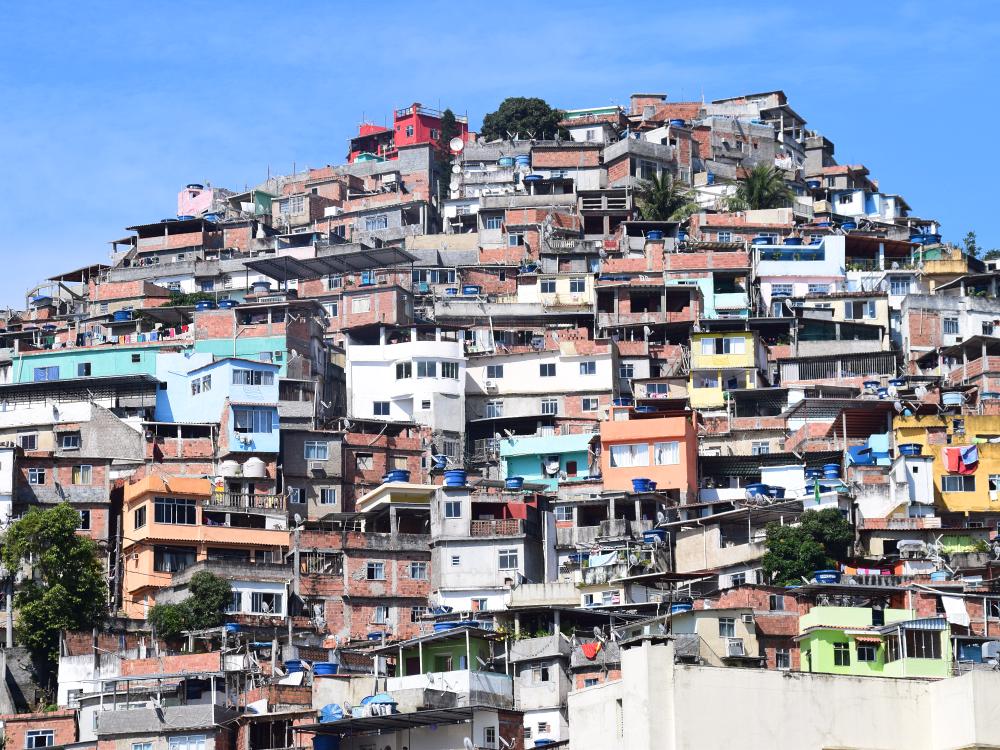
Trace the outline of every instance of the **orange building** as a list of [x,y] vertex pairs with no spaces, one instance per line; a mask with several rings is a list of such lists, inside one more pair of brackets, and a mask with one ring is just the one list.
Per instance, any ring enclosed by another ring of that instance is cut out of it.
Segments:
[[157,603],[156,594],[164,589],[182,587],[194,572],[206,570],[230,581],[233,591],[233,600],[230,610],[233,614],[284,617],[287,613],[287,567],[285,557],[289,544],[285,496],[269,494],[233,494],[216,487],[209,479],[151,475],[125,487],[123,515],[123,609],[129,618],[144,619],[150,607]]
[[605,490],[633,490],[632,479],[646,478],[656,483],[656,490],[674,490],[681,501],[693,502],[697,493],[697,439],[693,413],[653,414],[637,414],[628,407],[612,407],[610,420],[601,423],[601,465]]

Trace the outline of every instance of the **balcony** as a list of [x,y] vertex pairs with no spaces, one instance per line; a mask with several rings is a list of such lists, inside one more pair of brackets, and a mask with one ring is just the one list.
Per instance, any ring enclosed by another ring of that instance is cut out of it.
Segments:
[[259,512],[284,511],[287,507],[287,498],[285,494],[243,493],[220,492],[222,493],[214,493],[204,501],[203,507],[207,509],[235,510],[246,512]]
[[471,520],[470,537],[482,537],[505,536],[510,537],[523,535],[528,533],[528,526],[525,520],[512,518],[505,519]]
[[[387,678],[386,690],[398,698],[400,710],[415,710],[443,700],[450,706],[484,706],[510,709],[513,705],[513,679],[506,674],[468,670],[455,670]],[[454,698],[441,694],[451,694]]]
[[934,516],[927,516],[923,517],[879,518],[865,518],[859,519],[858,529],[873,530],[907,530],[938,529],[942,527],[942,521],[940,517]]

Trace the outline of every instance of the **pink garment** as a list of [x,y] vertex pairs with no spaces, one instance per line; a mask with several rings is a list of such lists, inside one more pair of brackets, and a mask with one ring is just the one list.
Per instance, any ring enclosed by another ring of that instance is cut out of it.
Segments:
[[945,447],[943,450],[944,461],[946,471],[950,473],[959,473],[963,465],[961,459],[961,449],[957,447]]

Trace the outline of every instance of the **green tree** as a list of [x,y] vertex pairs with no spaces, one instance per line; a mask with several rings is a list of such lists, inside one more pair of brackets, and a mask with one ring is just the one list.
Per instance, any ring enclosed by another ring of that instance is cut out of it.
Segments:
[[194,292],[188,293],[172,292],[168,300],[160,306],[189,306],[201,301],[213,301],[217,298],[213,293],[205,292]]
[[806,511],[801,515],[799,526],[788,526],[773,522],[767,526],[765,542],[766,551],[762,558],[762,567],[769,580],[778,585],[789,585],[801,583],[802,578],[809,578],[815,570],[829,568],[848,555],[854,537],[850,526],[837,509],[825,509],[820,511]]
[[969,231],[966,235],[963,240],[964,249],[966,254],[971,257],[978,258],[983,249],[978,245],[976,231]]
[[664,171],[660,176],[640,182],[637,193],[638,206],[643,219],[651,221],[683,221],[699,210],[693,192]]
[[509,139],[513,133],[523,138],[550,139],[556,136],[568,137],[568,132],[557,124],[562,118],[562,112],[553,108],[541,98],[509,97],[502,102],[496,111],[486,114],[483,119],[482,135],[486,140]]
[[444,195],[445,187],[449,183],[451,170],[454,159],[454,155],[450,147],[450,141],[460,133],[456,118],[452,110],[446,108],[441,115],[440,128],[435,155],[435,163],[437,167],[439,199],[443,199],[448,196]]
[[153,629],[157,637],[170,641],[177,639],[188,629],[188,622],[190,614],[189,609],[185,603],[155,604],[149,612],[147,619],[149,624]]
[[48,509],[33,508],[10,526],[4,537],[2,557],[4,567],[10,572],[30,568],[31,574],[20,583],[13,602],[17,613],[16,629],[19,642],[50,668],[55,666],[58,656],[59,633],[64,630],[90,630],[102,624],[107,616],[108,588],[97,545],[93,540],[77,533],[80,523],[80,513],[66,502]]
[[179,603],[156,604],[150,611],[148,621],[158,636],[166,640],[172,640],[179,637],[186,631],[216,627],[224,623],[226,610],[232,595],[230,583],[207,571],[200,571],[192,576],[188,584],[189,596]]
[[728,201],[729,210],[738,211],[780,208],[790,206],[793,198],[792,190],[785,181],[782,171],[765,163],[754,166],[743,180],[739,181],[736,192]]

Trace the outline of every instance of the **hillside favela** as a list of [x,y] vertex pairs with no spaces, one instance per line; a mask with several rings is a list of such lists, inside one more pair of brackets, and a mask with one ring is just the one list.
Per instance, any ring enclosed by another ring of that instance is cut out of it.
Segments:
[[969,750],[1000,747],[1000,300],[1000,252],[980,246],[973,227],[939,226],[933,205],[910,205],[904,185],[883,183],[858,157],[839,158],[835,139],[779,89],[717,99],[637,92],[605,106],[510,97],[471,124],[461,103],[389,102],[320,164],[247,175],[240,185],[217,184],[206,174],[168,188],[172,198],[106,230],[107,245],[81,245],[70,268],[26,257],[36,281],[0,312],[0,519],[3,525],[0,715],[5,750],[447,750],[763,748]]

